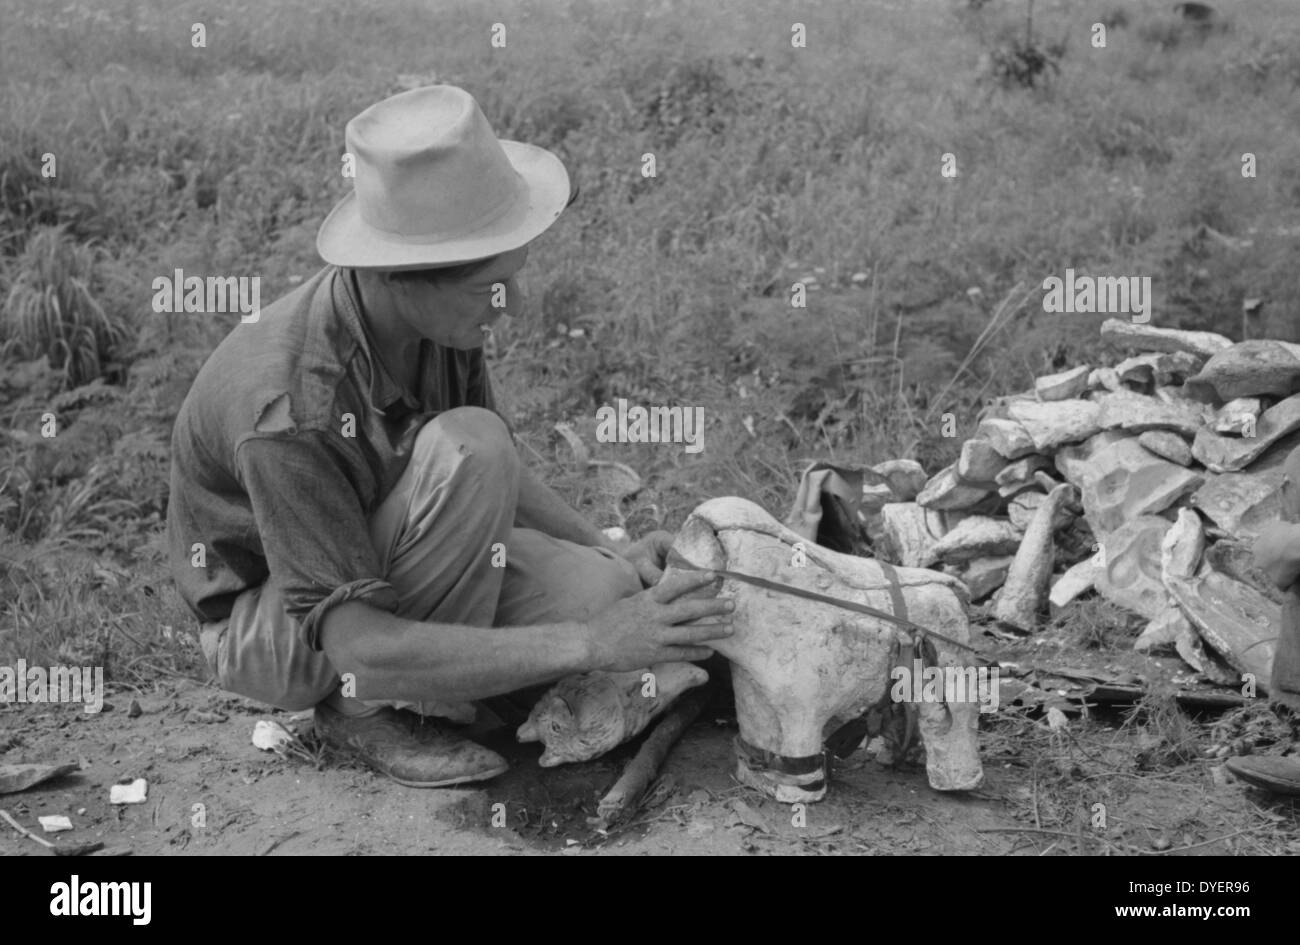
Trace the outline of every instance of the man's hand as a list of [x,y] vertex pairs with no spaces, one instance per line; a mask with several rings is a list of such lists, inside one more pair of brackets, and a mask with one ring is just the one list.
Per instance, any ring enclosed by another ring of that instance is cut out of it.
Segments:
[[1255,563],[1279,588],[1287,589],[1300,577],[1300,525],[1278,522],[1266,526],[1254,544]]
[[[704,590],[717,578],[712,573],[691,571],[677,574],[654,587],[619,601],[587,623],[592,654],[591,669],[610,671],[633,671],[659,662],[703,660],[713,655],[713,649],[701,644],[731,635],[734,603],[730,598],[689,598],[685,595]],[[695,626],[678,626],[702,618],[716,618]]]
[[621,552],[622,556],[636,567],[643,586],[649,588],[657,584],[662,576],[666,562],[666,558],[674,540],[674,535],[666,531],[656,531],[651,533]]

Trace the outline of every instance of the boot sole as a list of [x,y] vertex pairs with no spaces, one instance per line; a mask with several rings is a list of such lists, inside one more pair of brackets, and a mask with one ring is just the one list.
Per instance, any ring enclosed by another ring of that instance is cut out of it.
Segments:
[[509,768],[508,763],[485,773],[466,775],[454,778],[434,781],[414,781],[401,778],[383,771],[367,763],[368,767],[377,772],[402,785],[415,788],[431,788],[452,786],[460,784],[488,780],[496,777],[506,772]]
[[369,770],[404,786],[419,788],[429,788],[444,787],[487,780],[498,776],[509,770],[508,763],[483,771],[454,777],[428,781],[420,781],[401,778],[385,770],[374,763],[355,747],[326,740],[326,744],[337,754],[347,759],[361,763]]

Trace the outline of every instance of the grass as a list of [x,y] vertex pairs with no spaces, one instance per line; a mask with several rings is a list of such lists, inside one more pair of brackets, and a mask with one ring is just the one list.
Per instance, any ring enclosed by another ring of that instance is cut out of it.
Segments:
[[[167,491],[167,433],[191,378],[234,319],[151,312],[152,278],[173,272],[260,276],[269,301],[315,271],[314,228],[349,185],[339,174],[345,121],[378,98],[428,81],[453,81],[474,93],[499,135],[554,148],[581,186],[582,197],[534,247],[525,277],[532,311],[498,334],[495,381],[530,459],[602,525],[675,528],[704,497],[739,493],[783,513],[804,462],[823,458],[860,462],[912,455],[932,470],[951,460],[986,396],[1025,387],[1035,374],[1098,358],[1095,317],[1045,315],[1035,303],[1042,278],[1067,268],[1154,276],[1157,324],[1299,340],[1300,270],[1290,264],[1300,233],[1300,16],[1281,0],[1224,6],[1234,28],[1202,39],[1184,37],[1162,3],[1128,4],[1104,51],[1088,46],[1089,24],[1114,15],[1113,3],[1037,4],[1034,36],[1060,44],[1059,69],[1030,89],[996,79],[986,65],[1025,39],[1024,6],[827,2],[800,12],[810,47],[789,46],[791,16],[776,2],[603,3],[595,0],[430,6],[402,0],[321,10],[303,0],[66,3],[54,11],[34,0],[3,0],[0,4],[0,283],[5,297],[0,403],[0,659],[55,660],[65,647],[103,648],[116,671],[198,671],[186,614],[169,583],[159,542]],[[595,445],[596,407],[615,399],[705,407],[705,452],[695,457],[661,445]],[[600,458],[630,463],[649,483],[633,503],[614,507],[575,472],[555,421],[568,420]],[[1203,226],[1250,243],[1235,250],[1201,236]],[[493,21],[508,25],[507,49],[487,45]],[[789,306],[794,281],[810,285],[807,309]],[[1258,296],[1268,304],[1243,324],[1241,300]],[[1242,152],[1258,155],[1259,177],[1240,176]],[[41,416],[54,410],[58,436],[40,436]],[[39,175],[44,154],[57,155],[57,178]],[[945,152],[958,161],[955,180],[938,173]],[[195,22],[206,24],[207,48],[190,45]],[[658,176],[640,176],[644,153],[656,155]],[[941,436],[943,414],[957,417],[957,438]],[[96,569],[129,575],[110,588]]]

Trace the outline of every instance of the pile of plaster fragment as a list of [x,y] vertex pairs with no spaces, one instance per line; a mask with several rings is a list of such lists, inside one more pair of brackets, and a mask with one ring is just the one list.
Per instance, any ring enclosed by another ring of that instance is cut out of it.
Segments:
[[911,460],[892,460],[865,470],[860,516],[877,556],[901,565],[941,569],[960,578],[1001,624],[1029,632],[1085,594],[1099,594],[1147,621],[1135,647],[1144,651],[1170,647],[1208,680],[1239,687],[1246,672],[1266,692],[1283,596],[1253,564],[1252,546],[1262,527],[1281,518],[1280,488],[1284,458],[1300,443],[1300,345],[1260,339],[1235,343],[1218,334],[1164,329],[1109,319],[1101,328],[1102,339],[1116,353],[1114,366],[1082,366],[1036,380],[1034,390],[997,399],[982,411],[976,435],[962,445],[959,461],[930,477]]

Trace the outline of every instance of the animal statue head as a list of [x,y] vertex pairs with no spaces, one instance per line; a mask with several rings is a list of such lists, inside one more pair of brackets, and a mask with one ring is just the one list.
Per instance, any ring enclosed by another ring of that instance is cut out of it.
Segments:
[[589,760],[634,737],[682,693],[707,681],[708,672],[691,663],[673,662],[654,665],[645,670],[620,673],[594,672],[567,677],[561,680],[536,703],[528,719],[516,732],[519,742],[542,742],[547,747],[538,762],[544,767]]
[[[732,636],[709,644],[730,661],[740,735],[737,741],[737,778],[784,802],[820,800],[826,792],[824,740],[844,724],[888,703],[894,691],[895,668],[907,668],[928,649],[892,621],[727,577],[722,590],[736,600]],[[891,567],[875,560],[836,553],[801,538],[753,503],[737,498],[720,498],[697,507],[676,537],[666,574],[674,571],[674,561],[712,570],[726,570],[887,611],[964,644],[969,638],[964,587],[951,576],[923,569]],[[916,706],[930,784],[938,790],[972,790],[983,781],[977,742],[978,699],[960,701],[921,700]],[[956,670],[970,659],[960,649],[931,637],[930,662]]]

